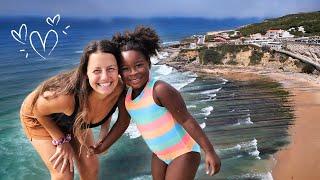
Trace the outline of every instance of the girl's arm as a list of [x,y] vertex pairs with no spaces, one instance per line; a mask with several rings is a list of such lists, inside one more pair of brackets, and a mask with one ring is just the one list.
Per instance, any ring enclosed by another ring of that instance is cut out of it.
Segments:
[[110,126],[110,124],[112,116],[110,116],[107,121],[102,124],[100,129],[99,138],[98,142],[102,141],[106,136],[108,134]]
[[174,88],[168,84],[162,81],[157,81],[154,87],[153,92],[153,97],[156,103],[159,105],[167,108],[177,122],[181,124],[188,133],[201,147],[204,150],[206,158],[206,166],[207,174],[213,175],[213,174],[217,173],[220,169],[221,164],[220,159],[217,155],[212,145],[207,137],[197,122],[188,111],[186,107],[185,103],[179,92]]
[[121,95],[119,100],[118,107],[119,112],[118,114],[118,118],[114,125],[113,125],[111,129],[105,138],[100,143],[95,145],[94,147],[90,147],[90,154],[99,154],[105,151],[113,144],[118,140],[125,131],[129,125],[130,121],[130,117],[128,113],[125,108],[125,104],[124,99],[125,101],[125,96],[123,95]]
[[[95,144],[97,145],[102,143],[102,142],[107,135],[109,131],[111,119],[112,117],[113,116],[109,117],[107,121],[102,124],[100,128],[100,131],[98,139]],[[104,153],[106,153],[106,151],[101,152]]]
[[[47,131],[54,140],[60,140],[66,136],[49,116],[54,113],[63,113],[67,114],[70,112],[63,112],[70,109],[70,107],[73,107],[73,97],[67,96],[59,96],[55,98],[49,100],[43,97],[44,96],[39,96],[34,108],[33,112],[35,116],[39,122]],[[57,146],[56,149],[56,153],[49,159],[53,164],[55,169],[61,163],[63,163],[60,171],[63,172],[66,168],[69,162],[70,171],[73,172],[73,164],[74,152],[72,146],[68,143],[64,143]]]

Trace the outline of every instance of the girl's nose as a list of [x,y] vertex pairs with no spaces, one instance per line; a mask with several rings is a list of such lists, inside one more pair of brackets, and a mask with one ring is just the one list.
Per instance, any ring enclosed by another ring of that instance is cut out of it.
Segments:
[[132,68],[130,72],[131,75],[135,75],[137,72],[138,71],[134,68]]

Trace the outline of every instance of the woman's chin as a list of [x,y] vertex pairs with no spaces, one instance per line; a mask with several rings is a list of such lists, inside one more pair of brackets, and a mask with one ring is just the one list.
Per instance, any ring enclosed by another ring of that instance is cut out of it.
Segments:
[[108,95],[112,94],[112,92],[116,89],[114,88],[110,89],[112,88],[108,89],[98,89],[94,91],[95,93],[102,97],[108,96]]

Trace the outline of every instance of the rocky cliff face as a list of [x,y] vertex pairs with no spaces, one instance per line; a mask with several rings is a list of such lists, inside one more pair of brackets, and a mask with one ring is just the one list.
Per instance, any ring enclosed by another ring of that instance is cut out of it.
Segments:
[[[303,63],[296,59],[290,57],[284,54],[268,50],[264,50],[260,48],[249,46],[236,51],[230,50],[230,47],[226,48],[222,50],[213,48],[214,49],[205,49],[205,51],[215,51],[215,54],[219,53],[219,60],[210,61],[210,59],[215,58],[214,56],[208,57],[210,58],[200,60],[201,64],[211,64],[219,62],[218,64],[225,65],[249,66],[257,66],[280,70],[290,72],[299,72],[316,73],[320,73],[313,68]],[[196,50],[184,50],[180,51],[179,55],[176,60],[180,61],[184,61],[187,63],[200,63],[198,62],[200,52]]]
[[316,62],[320,64],[320,45],[313,44],[309,44],[293,42],[287,42],[285,45],[285,49],[292,52],[297,53],[299,54],[310,58]]

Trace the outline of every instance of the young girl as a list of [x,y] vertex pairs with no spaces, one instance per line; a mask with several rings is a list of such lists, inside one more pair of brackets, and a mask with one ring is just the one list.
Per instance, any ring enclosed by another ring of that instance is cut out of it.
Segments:
[[[124,35],[118,34],[113,37],[113,41],[117,42],[120,46],[122,57],[120,64],[120,73],[125,84],[129,87],[125,99],[125,106],[131,118],[136,124],[145,141],[153,153],[151,165],[152,175],[153,179],[184,179],[194,179],[196,173],[200,162],[200,145],[205,153],[205,159],[207,174],[213,175],[219,171],[220,167],[220,160],[210,142],[196,121],[187,110],[186,106],[179,92],[167,83],[163,81],[153,79],[149,72],[151,64],[150,60],[150,56],[154,54],[159,47],[158,43],[159,39],[154,30],[144,27],[137,27],[134,32],[126,32]],[[98,153],[108,148],[110,145],[107,135],[105,141],[98,145],[94,151]]]
[[[106,40],[100,41],[93,41],[85,48],[81,58],[79,66],[75,69],[66,73],[59,74],[45,81],[26,97],[21,107],[20,116],[25,132],[31,143],[44,162],[51,174],[51,179],[73,179],[73,162],[75,161],[78,168],[81,179],[98,179],[99,162],[96,155],[87,158],[86,148],[81,153],[81,147],[88,147],[94,144],[93,134],[91,128],[101,125],[100,138],[105,137],[108,132],[108,128],[111,116],[117,107],[119,107],[120,114],[125,107],[119,102],[123,89],[123,85],[118,76],[118,63],[121,55],[117,46],[113,43]],[[117,127],[123,133],[127,126]],[[116,139],[120,136],[109,134]],[[123,124],[116,123],[116,127]]]

